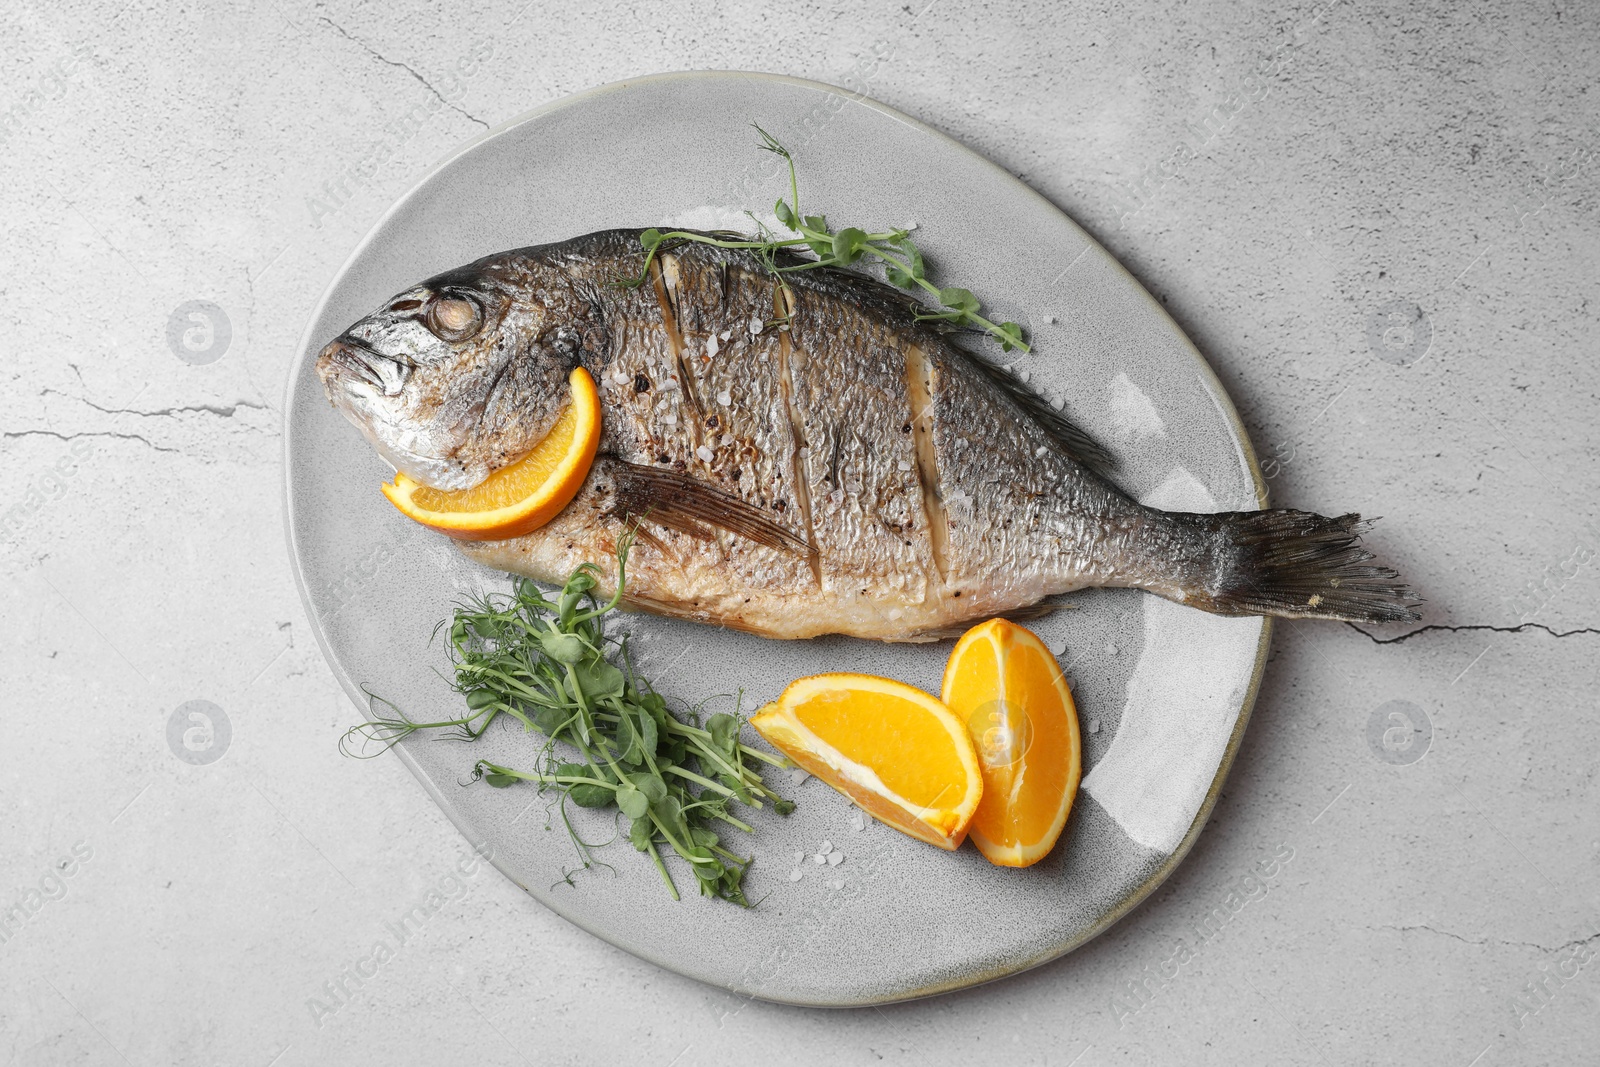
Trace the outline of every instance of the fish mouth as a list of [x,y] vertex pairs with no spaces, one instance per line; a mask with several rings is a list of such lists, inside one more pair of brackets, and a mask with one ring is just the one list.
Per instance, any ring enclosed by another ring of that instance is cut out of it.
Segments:
[[327,344],[319,355],[315,366],[329,400],[392,467],[424,485],[449,492],[469,488],[482,481],[488,472],[469,469],[453,456],[453,450],[408,423],[403,403],[394,400],[403,390],[415,367],[411,363],[383,354],[359,339],[346,334]]
[[361,341],[346,334],[332,341],[320,353],[317,362],[317,370],[326,387],[331,388],[336,381],[347,389],[353,386],[362,386],[386,396],[395,396],[401,392],[410,376],[412,369],[410,365],[380,352]]

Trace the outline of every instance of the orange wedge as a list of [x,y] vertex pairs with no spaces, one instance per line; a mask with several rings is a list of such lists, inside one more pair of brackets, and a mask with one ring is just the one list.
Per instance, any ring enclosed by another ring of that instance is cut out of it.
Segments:
[[997,866],[1026,867],[1045,857],[1057,842],[1066,823],[1081,779],[1081,741],[1075,704],[1054,657],[1035,634],[1004,619],[993,619],[970,629],[956,644],[948,661],[942,684],[943,701],[967,726],[975,742],[984,781],[982,798],[970,828],[970,836],[983,855]]
[[571,401],[552,429],[527,456],[495,472],[476,487],[458,491],[444,491],[425,486],[398,472],[392,484],[383,484],[382,491],[395,507],[412,519],[452,537],[465,540],[500,540],[524,535],[547,523],[572,500],[588,475],[600,439],[601,419],[598,391],[589,373],[579,366],[570,374]]
[[832,673],[802,678],[790,684],[777,700],[760,709],[749,722],[763,737],[801,767],[849,797],[873,817],[913,837],[950,851],[960,847],[984,787],[977,756],[964,722],[931,695],[897,681],[862,674]]

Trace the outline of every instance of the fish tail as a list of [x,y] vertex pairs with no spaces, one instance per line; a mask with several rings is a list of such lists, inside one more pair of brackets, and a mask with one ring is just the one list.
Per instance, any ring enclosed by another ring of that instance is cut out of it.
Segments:
[[1294,510],[1273,510],[1211,514],[1177,514],[1169,517],[1200,533],[1194,579],[1183,583],[1175,597],[1163,589],[1152,590],[1219,615],[1253,615],[1379,623],[1419,620],[1421,616],[1413,607],[1423,601],[1390,568],[1372,564],[1373,554],[1361,546],[1361,535],[1372,525],[1355,513],[1332,517]]

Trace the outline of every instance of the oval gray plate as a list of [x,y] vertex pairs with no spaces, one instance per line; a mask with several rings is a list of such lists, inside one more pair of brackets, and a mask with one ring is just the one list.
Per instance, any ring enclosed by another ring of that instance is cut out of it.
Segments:
[[[869,229],[913,223],[940,279],[978,292],[993,318],[1023,322],[1036,346],[1017,368],[1119,455],[1118,482],[1132,495],[1167,508],[1226,510],[1262,507],[1265,492],[1234,408],[1201,356],[1139,284],[1064,214],[1008,174],[917,121],[841,88],[768,75],[693,72],[618,83],[564,99],[492,131],[440,165],[388,211],[333,281],[307,329],[287,387],[286,522],[300,590],[324,652],[345,690],[364,709],[364,685],[426,722],[458,715],[459,701],[435,672],[446,660],[429,635],[464,591],[507,587],[504,577],[464,562],[442,539],[403,519],[377,491],[391,471],[329,405],[312,370],[316,351],[347,325],[411,283],[489,253],[616,226],[717,223],[787,191],[777,158],[755,150],[757,121],[796,154],[804,209]],[[692,977],[765,999],[813,1005],[865,1005],[922,996],[1014,973],[1065,953],[1106,929],[1167,877],[1195,839],[1238,746],[1268,646],[1266,619],[1221,619],[1128,591],[1087,591],[1035,627],[1066,664],[1083,720],[1086,777],[1063,842],[1048,859],[1024,871],[993,868],[972,848],[944,854],[870,821],[857,831],[848,802],[817,781],[777,780],[801,806],[790,818],[756,812],[749,910],[693,896],[672,903],[649,861],[619,840],[597,853],[612,869],[580,869],[559,813],[532,789],[463,785],[476,758],[531,767],[535,739],[498,727],[474,745],[414,739],[398,752],[473,844],[487,843],[501,871],[559,914],[630,952]],[[749,711],[795,677],[828,669],[886,674],[936,692],[949,645],[893,646],[849,639],[779,642],[652,617],[627,616],[641,671],[672,699],[690,705],[742,691]],[[579,810],[578,830],[593,842],[613,835],[611,820]],[[837,867],[813,861],[824,840],[846,857]],[[678,867],[678,885],[693,893],[694,878]]]

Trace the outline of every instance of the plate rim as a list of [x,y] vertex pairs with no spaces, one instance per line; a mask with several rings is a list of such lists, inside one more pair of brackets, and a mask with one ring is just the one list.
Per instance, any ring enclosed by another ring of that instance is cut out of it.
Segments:
[[[1227,389],[1191,338],[1129,270],[1067,212],[1023,180],[955,138],[864,93],[812,79],[760,71],[717,69],[664,72],[617,80],[565,95],[520,113],[461,143],[429,167],[383,211],[332,275],[308,316],[285,380],[280,482],[284,532],[290,567],[305,616],[326,664],[348,697],[364,716],[362,692],[334,654],[314,607],[301,560],[301,546],[296,531],[291,461],[295,438],[292,414],[297,386],[311,357],[312,333],[340,281],[395,214],[426,184],[464,155],[510,129],[551,113],[584,104],[595,97],[651,83],[745,78],[795,86],[841,97],[935,138],[981,163],[1060,216],[1107,259],[1151,308],[1169,323],[1192,359],[1203,386],[1233,432],[1236,447],[1253,484],[1258,509],[1268,507],[1268,492],[1250,436]],[[657,953],[640,949],[582,921],[557,902],[540,897],[503,865],[497,854],[487,857],[500,873],[540,904],[580,929],[633,956],[693,980],[772,1003],[819,1008],[862,1008],[906,1002],[977,986],[1024,973],[1069,954],[1110,929],[1148,899],[1186,859],[1207,822],[1240,749],[1259,691],[1270,648],[1274,620],[1264,616],[1251,674],[1232,733],[1193,821],[1169,856],[1115,906],[1077,934],[1018,961],[885,996],[822,1001],[730,985],[684,972]],[[469,845],[480,847],[464,817],[402,745],[393,750]]]

